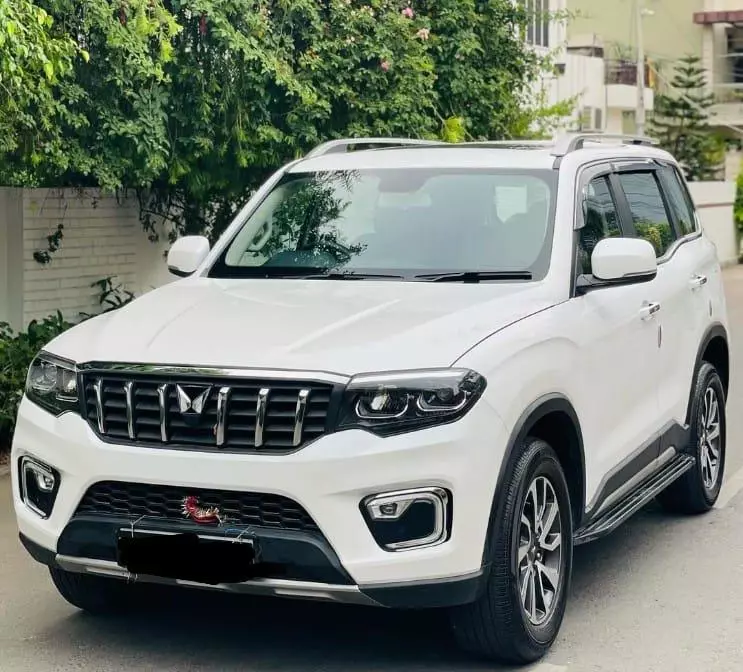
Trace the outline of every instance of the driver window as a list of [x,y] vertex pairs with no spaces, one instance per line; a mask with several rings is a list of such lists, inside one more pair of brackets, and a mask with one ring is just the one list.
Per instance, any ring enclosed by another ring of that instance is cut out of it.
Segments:
[[610,188],[608,176],[602,176],[594,179],[587,185],[583,205],[584,225],[579,231],[578,254],[579,268],[583,274],[591,274],[591,255],[598,242],[604,238],[621,236],[621,231],[615,203]]

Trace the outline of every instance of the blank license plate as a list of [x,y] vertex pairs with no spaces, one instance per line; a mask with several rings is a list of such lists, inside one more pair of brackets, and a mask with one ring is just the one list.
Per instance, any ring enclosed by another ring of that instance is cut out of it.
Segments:
[[253,542],[204,539],[195,534],[153,535],[142,535],[120,532],[117,540],[118,564],[133,574],[149,575],[165,578],[186,580],[213,585],[221,583],[239,583],[256,577],[262,568],[256,562],[256,554]]

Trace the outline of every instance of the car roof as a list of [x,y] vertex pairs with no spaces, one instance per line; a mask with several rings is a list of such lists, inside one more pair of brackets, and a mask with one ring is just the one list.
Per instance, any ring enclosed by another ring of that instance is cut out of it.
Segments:
[[556,156],[556,143],[522,144],[515,140],[511,143],[422,144],[410,146],[397,146],[311,155],[290,165],[287,172],[294,173],[357,170],[430,168],[437,169],[503,169],[524,170],[553,169],[562,165],[569,171],[591,163],[614,160],[661,160],[674,162],[672,156],[664,151],[650,145],[610,144],[599,142],[586,142],[582,148],[571,151],[563,156]]

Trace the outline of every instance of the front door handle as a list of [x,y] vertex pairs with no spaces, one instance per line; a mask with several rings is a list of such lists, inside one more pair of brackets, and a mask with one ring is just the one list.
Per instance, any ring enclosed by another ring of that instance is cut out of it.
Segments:
[[655,302],[651,302],[644,305],[640,310],[640,315],[642,320],[647,320],[651,319],[660,311],[661,307],[660,303]]
[[693,291],[697,290],[703,287],[707,283],[708,279],[707,277],[703,275],[695,274],[691,279],[689,283],[690,289]]

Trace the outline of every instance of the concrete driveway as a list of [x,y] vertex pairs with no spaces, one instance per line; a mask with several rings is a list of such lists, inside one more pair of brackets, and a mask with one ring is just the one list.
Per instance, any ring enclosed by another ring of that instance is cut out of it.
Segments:
[[[239,670],[252,672],[309,671],[363,672],[417,670],[452,672],[495,669],[469,660],[456,652],[441,615],[402,613],[318,604],[241,599],[206,593],[176,593],[163,591],[150,612],[134,620],[97,620],[75,611],[57,596],[44,569],[30,560],[18,544],[10,504],[9,478],[0,480],[0,672],[139,671]],[[644,671],[715,672],[743,670],[743,495],[737,495],[743,486],[743,384],[733,378],[728,409],[729,431],[728,479],[717,510],[698,518],[667,517],[651,506],[610,537],[577,549],[572,594],[561,636],[547,660],[532,668],[535,672]],[[734,365],[743,362],[743,267],[726,271]]]

